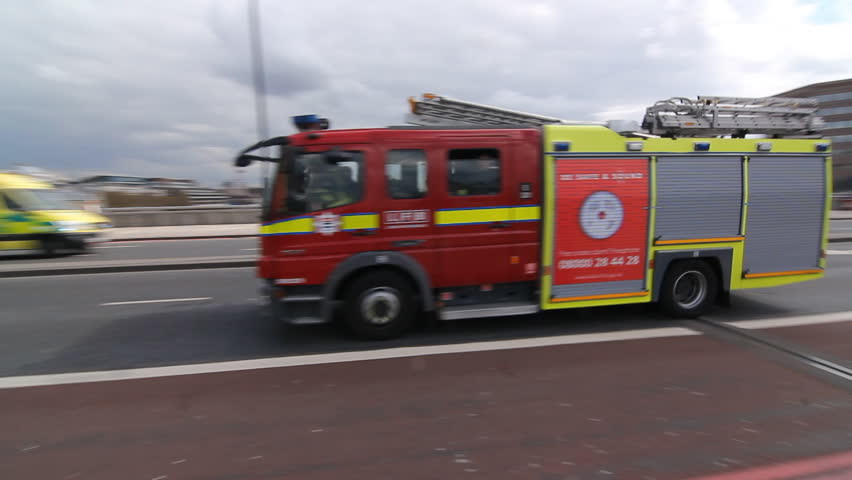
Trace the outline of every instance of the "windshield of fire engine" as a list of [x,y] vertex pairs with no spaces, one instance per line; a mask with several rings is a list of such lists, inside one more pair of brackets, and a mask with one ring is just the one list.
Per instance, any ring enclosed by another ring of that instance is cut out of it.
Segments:
[[334,163],[329,162],[324,152],[314,152],[301,154],[295,157],[290,175],[278,174],[276,187],[281,192],[273,197],[278,203],[274,209],[282,216],[289,216],[348,205],[360,201],[362,195],[363,177],[362,171],[363,153],[356,151],[347,151],[348,159]]

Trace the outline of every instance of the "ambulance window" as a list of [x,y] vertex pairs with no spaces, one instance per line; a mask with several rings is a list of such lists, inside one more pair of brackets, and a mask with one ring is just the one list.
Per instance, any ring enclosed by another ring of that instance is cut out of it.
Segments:
[[402,149],[398,150],[392,150],[387,153],[385,168],[388,195],[394,199],[416,199],[425,197],[427,192],[427,167],[425,151],[417,149]]
[[24,210],[20,204],[19,204],[8,195],[4,194],[3,196],[5,201],[6,206],[9,210],[16,211],[24,211]]
[[501,187],[501,167],[498,149],[455,149],[449,151],[448,180],[448,187],[451,195],[458,196],[487,195],[495,195],[500,193]]

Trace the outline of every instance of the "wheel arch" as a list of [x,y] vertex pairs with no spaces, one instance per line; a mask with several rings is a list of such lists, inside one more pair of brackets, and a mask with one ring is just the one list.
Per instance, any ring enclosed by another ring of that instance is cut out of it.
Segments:
[[[331,300],[339,299],[346,284],[357,275],[380,269],[387,269],[395,271],[407,277],[411,282],[419,298],[419,304],[424,311],[432,311],[434,307],[434,300],[431,293],[432,289],[428,274],[421,264],[409,255],[400,252],[390,251],[380,251],[376,252],[362,252],[349,257],[338,265],[332,272],[325,283],[324,292],[324,298]],[[328,300],[323,307],[323,318],[329,320],[332,316],[334,302]]]
[[719,292],[726,294],[730,292],[731,276],[733,260],[733,248],[725,248],[701,249],[663,251],[656,251],[654,258],[654,268],[652,292],[652,301],[658,301],[660,296],[662,284],[669,268],[675,263],[686,260],[700,260],[705,262],[714,269],[719,281]]

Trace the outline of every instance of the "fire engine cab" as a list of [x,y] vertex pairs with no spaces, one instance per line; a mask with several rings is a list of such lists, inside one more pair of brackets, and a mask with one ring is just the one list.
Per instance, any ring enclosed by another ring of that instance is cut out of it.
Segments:
[[[275,170],[264,200],[258,273],[273,309],[286,323],[305,324],[339,320],[360,338],[388,339],[405,333],[423,312],[444,320],[526,314],[543,310],[654,302],[672,317],[696,318],[735,289],[777,286],[824,276],[831,178],[830,144],[821,137],[815,102],[808,99],[705,97],[664,100],[648,108],[641,126],[634,122],[574,122],[427,94],[412,100],[406,126],[328,131],[328,121],[312,115],[294,117],[299,133],[262,141],[242,151],[235,162],[242,167],[256,160],[273,162]],[[264,147],[280,147],[280,154],[271,159],[248,153]]]

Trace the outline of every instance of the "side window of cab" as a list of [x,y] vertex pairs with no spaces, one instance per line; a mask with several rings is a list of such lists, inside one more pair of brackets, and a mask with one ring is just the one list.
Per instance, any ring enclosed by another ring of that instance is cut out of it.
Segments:
[[396,149],[387,152],[385,164],[386,187],[388,196],[392,199],[419,199],[427,196],[427,164],[425,151],[418,149]]
[[497,195],[501,192],[501,170],[500,153],[498,149],[482,148],[478,149],[454,149],[449,151],[448,157],[448,189],[451,195],[456,196]]

